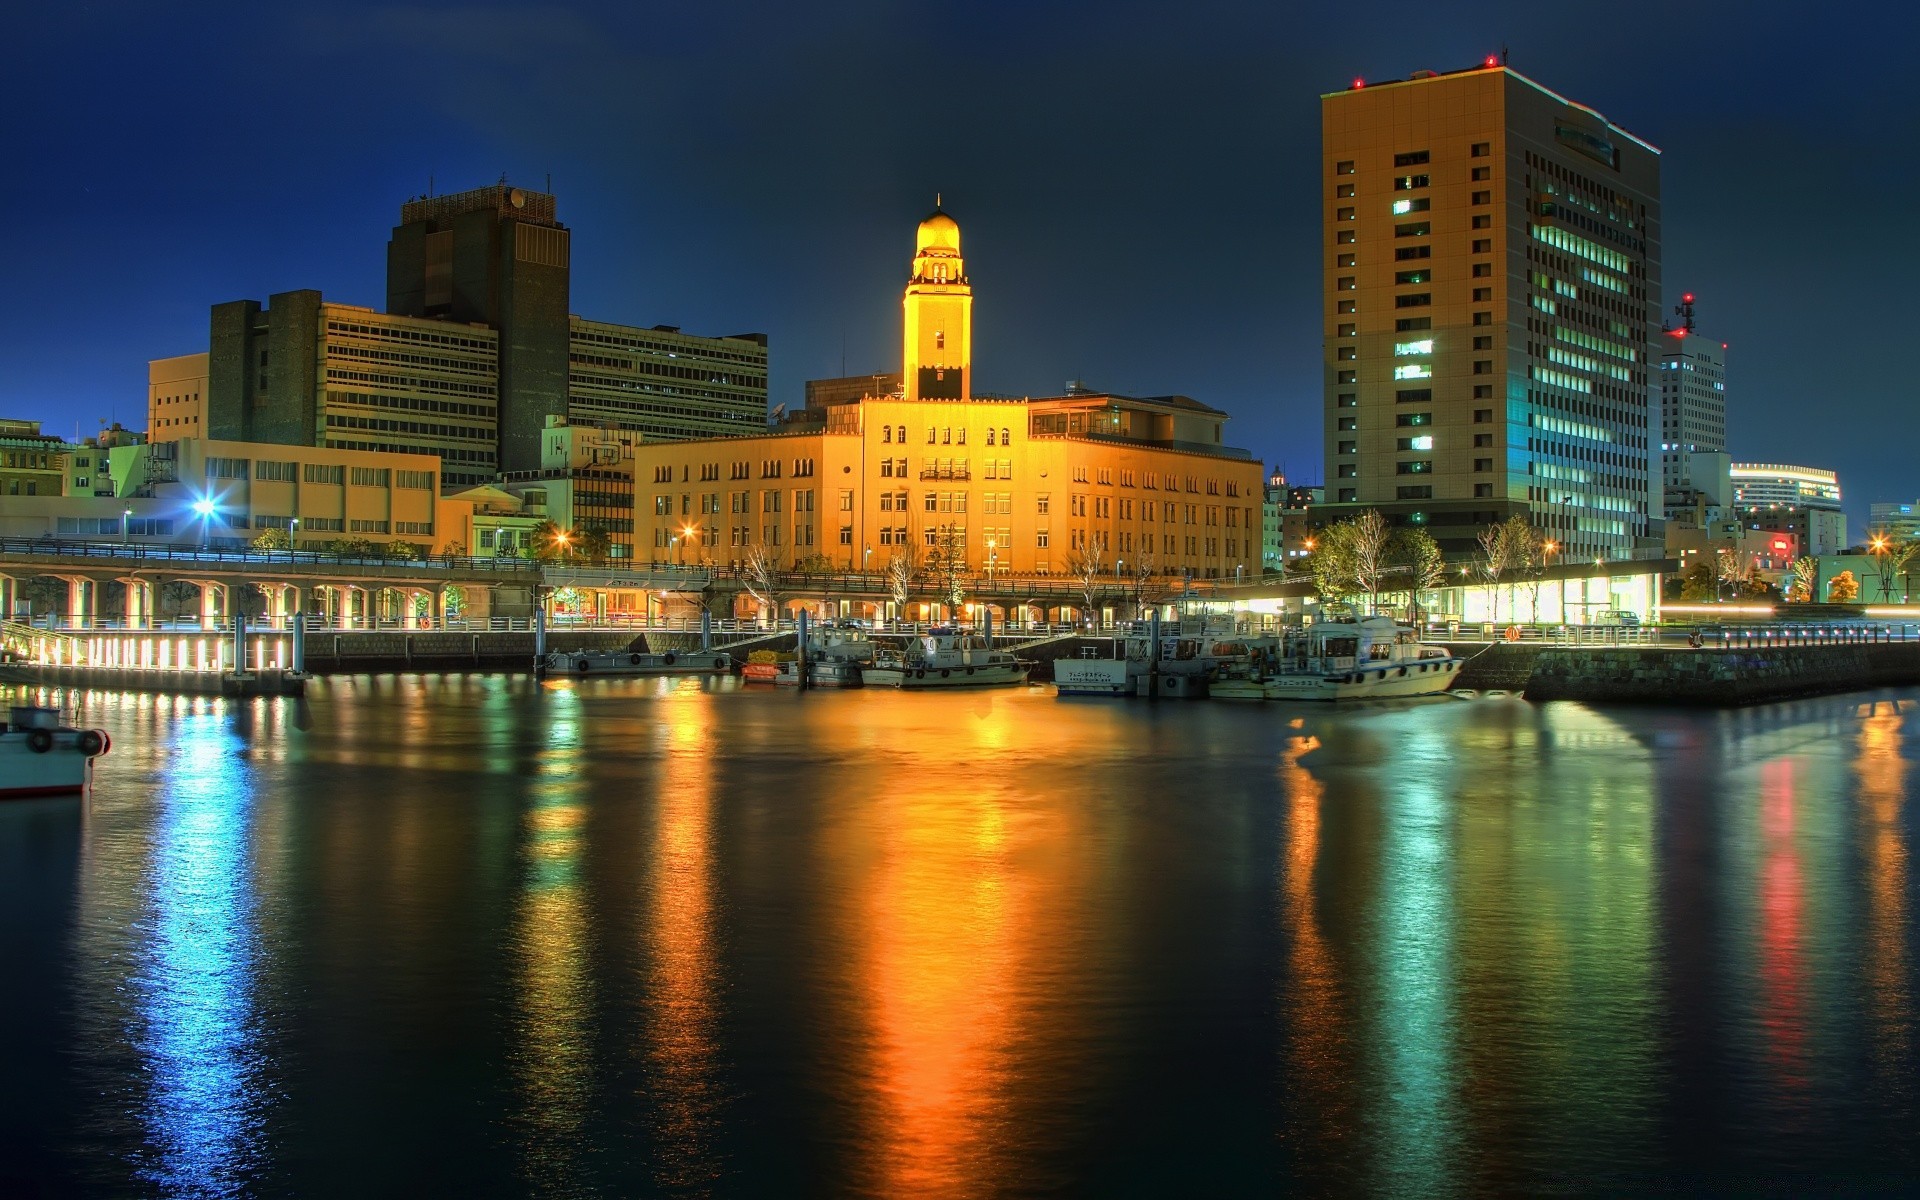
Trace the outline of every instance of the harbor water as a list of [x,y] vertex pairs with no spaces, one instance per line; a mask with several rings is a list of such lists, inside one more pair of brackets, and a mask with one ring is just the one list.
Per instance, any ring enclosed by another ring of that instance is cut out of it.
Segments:
[[10,1044],[0,1082],[0,1195],[1137,1195],[1593,1193],[1711,1186],[1905,1190],[1920,1174],[1914,863],[1920,704],[1888,691],[1721,712],[1447,699],[1355,708],[1055,699],[1047,688],[940,694],[747,690],[732,679],[533,680],[480,675],[331,677],[301,700],[58,693],[73,717],[113,735],[91,802],[34,799],[0,807],[0,1004]]

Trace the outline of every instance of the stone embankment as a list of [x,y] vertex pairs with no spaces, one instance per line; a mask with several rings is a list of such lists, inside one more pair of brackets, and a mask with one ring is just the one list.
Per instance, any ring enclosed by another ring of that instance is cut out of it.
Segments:
[[1920,642],[1724,648],[1656,647],[1580,648],[1576,649],[1538,648],[1524,691],[1526,699],[1706,706],[1733,706],[1790,699],[1812,695],[1920,683]]
[[1454,685],[1455,689],[1483,691],[1501,690],[1519,692],[1527,686],[1536,659],[1543,649],[1540,644],[1518,643],[1514,644],[1470,642],[1447,645],[1449,652],[1467,660]]

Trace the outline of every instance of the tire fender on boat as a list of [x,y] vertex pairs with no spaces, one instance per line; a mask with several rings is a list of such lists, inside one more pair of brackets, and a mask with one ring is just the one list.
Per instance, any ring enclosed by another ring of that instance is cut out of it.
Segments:
[[662,662],[667,666],[673,666],[676,661],[676,657],[673,652],[669,651],[662,656]]
[[104,731],[92,729],[81,730],[76,740],[76,747],[81,754],[89,758],[100,756],[106,752],[108,744]]
[[727,659],[723,657],[715,658],[713,666],[716,671],[727,669]]
[[629,664],[636,667],[642,664],[642,655],[638,653],[634,653],[629,656]]
[[940,673],[942,678],[949,678],[951,674],[950,669],[945,669],[943,668]]
[[587,673],[590,669],[590,662],[586,657],[581,657],[576,660],[574,665],[576,673],[583,674]]
[[46,753],[53,746],[53,735],[49,730],[42,728],[33,728],[27,732],[27,746],[33,753]]

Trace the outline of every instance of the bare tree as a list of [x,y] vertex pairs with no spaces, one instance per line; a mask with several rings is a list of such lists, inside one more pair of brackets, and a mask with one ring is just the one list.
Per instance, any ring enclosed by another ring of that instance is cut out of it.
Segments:
[[1920,542],[1908,540],[1897,540],[1883,531],[1872,535],[1869,545],[1874,558],[1875,572],[1880,584],[1880,602],[1892,602],[1894,582],[1906,574],[1916,554],[1920,554]]
[[910,543],[896,547],[884,567],[884,578],[895,607],[896,617],[904,613],[914,584],[921,572],[917,551]]
[[1159,594],[1160,588],[1156,581],[1158,576],[1156,557],[1150,553],[1145,553],[1135,560],[1127,580],[1126,593],[1135,619],[1143,618],[1149,605],[1149,597]]
[[751,597],[778,620],[786,594],[782,584],[782,577],[786,570],[784,558],[779,551],[763,542],[757,542],[748,549],[742,563],[741,572],[742,583]]
[[1343,523],[1350,526],[1350,552],[1356,590],[1367,594],[1369,615],[1377,606],[1383,576],[1388,568],[1387,551],[1392,531],[1386,520],[1377,510],[1370,509]]
[[1727,585],[1735,599],[1747,591],[1753,578],[1753,566],[1746,557],[1729,547],[1721,547],[1716,554],[1717,581]]
[[1496,524],[1485,527],[1476,538],[1479,546],[1477,557],[1479,572],[1487,584],[1492,621],[1498,623],[1498,585],[1503,574],[1511,564],[1510,557],[1510,541],[1506,535],[1504,525]]
[[1103,590],[1104,572],[1103,561],[1096,546],[1072,550],[1067,561],[1068,574],[1080,591],[1084,600],[1083,614],[1084,623],[1091,623],[1093,614],[1099,605],[1099,597]]
[[[1517,572],[1530,590],[1530,620],[1538,622],[1539,592],[1544,573],[1545,558],[1545,536],[1523,516],[1515,514],[1500,526],[1502,540],[1506,543],[1506,563],[1508,568]],[[1518,615],[1511,582],[1509,588],[1510,612]]]
[[956,613],[965,600],[968,571],[964,528],[948,523],[938,527],[926,561],[926,572],[933,581],[942,602],[949,607],[950,615]]

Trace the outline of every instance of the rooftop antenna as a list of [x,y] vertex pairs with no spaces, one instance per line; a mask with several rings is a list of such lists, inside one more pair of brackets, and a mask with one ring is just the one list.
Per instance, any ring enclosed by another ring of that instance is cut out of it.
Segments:
[[1503,43],[1500,52],[1500,61],[1502,66],[1506,66],[1508,62],[1508,47]]
[[939,211],[943,207],[942,195],[938,190],[936,193],[936,211]]
[[1695,332],[1694,293],[1685,293],[1681,305],[1675,306],[1674,313],[1682,318],[1681,327],[1687,334]]

